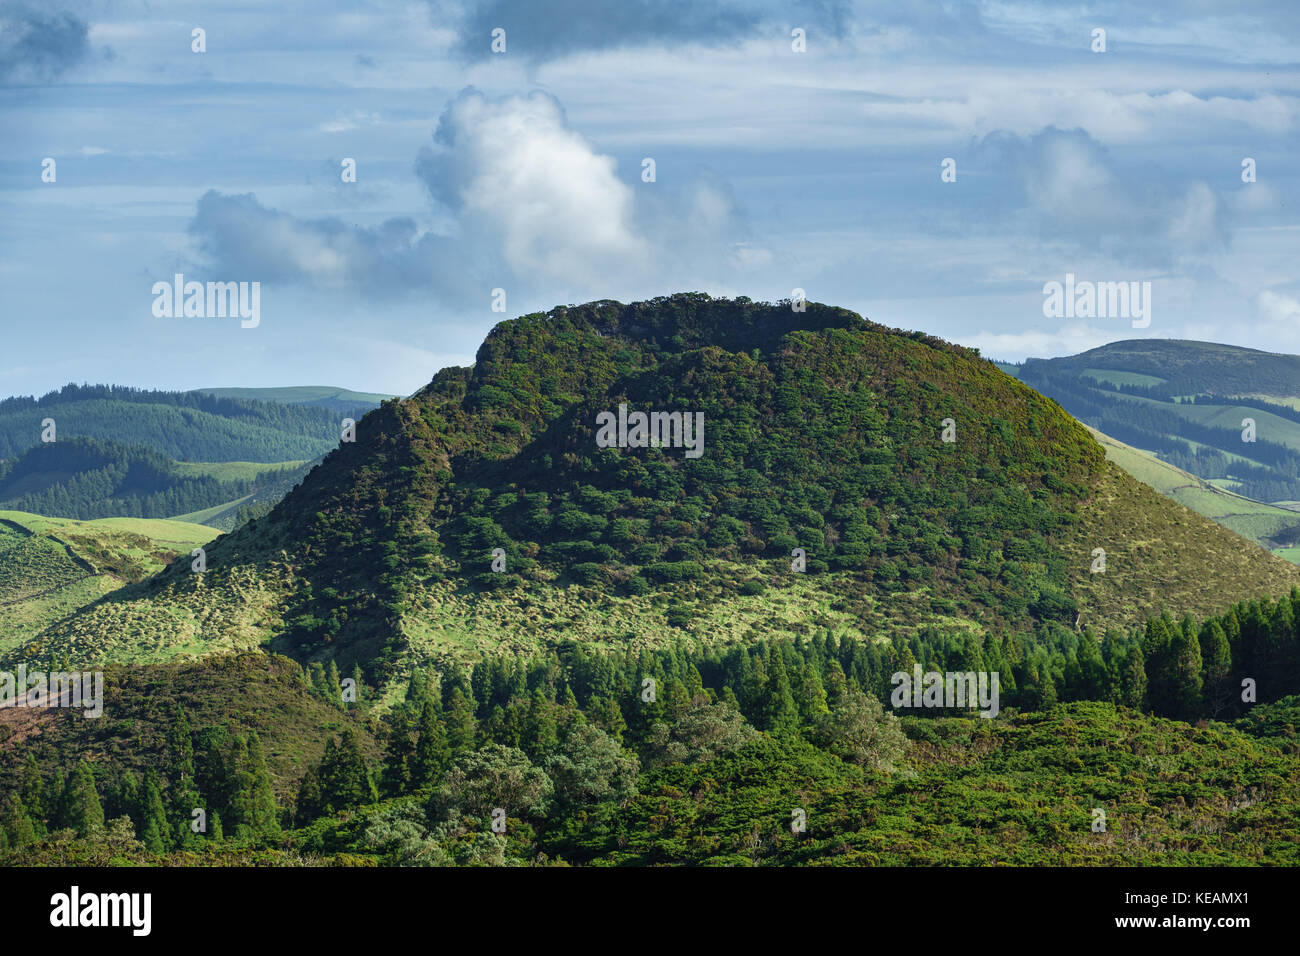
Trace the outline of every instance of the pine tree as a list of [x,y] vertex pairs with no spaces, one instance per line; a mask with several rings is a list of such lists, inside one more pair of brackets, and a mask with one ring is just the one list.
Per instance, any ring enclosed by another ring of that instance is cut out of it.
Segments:
[[78,836],[84,837],[103,828],[104,816],[93,773],[88,763],[83,760],[68,779],[62,801],[62,825],[75,831]]
[[353,682],[353,686],[354,700],[346,705],[350,709],[355,709],[361,706],[363,698],[364,676],[359,664],[355,664],[350,676]]
[[44,781],[34,754],[28,752],[21,776],[20,790],[21,800],[32,823],[36,837],[44,837],[48,831],[46,824],[49,816]]
[[522,748],[531,757],[538,760],[554,749],[558,743],[558,734],[555,716],[555,707],[538,688],[531,696],[524,722]]
[[472,700],[458,687],[454,687],[451,693],[450,701],[445,718],[449,745],[453,754],[457,756],[475,749],[476,739],[476,724]]
[[[828,708],[833,706],[841,700],[847,688],[847,681],[842,667],[838,660],[831,659],[827,665],[824,686],[826,691]],[[872,688],[868,692],[878,692],[877,688]]]
[[800,668],[800,675],[798,701],[800,715],[806,725],[815,725],[829,714],[828,697],[820,675],[816,667],[810,663]]
[[1211,620],[1202,627],[1199,637],[1202,657],[1203,688],[1207,711],[1212,718],[1216,718],[1228,708],[1234,697],[1231,682],[1232,663],[1227,635],[1217,620]]
[[172,829],[169,824],[157,775],[151,768],[146,774],[138,796],[138,813],[132,817],[136,822],[137,832],[141,833],[143,841],[150,852],[158,854],[164,853],[171,849]]
[[1170,715],[1185,720],[1195,720],[1200,714],[1203,706],[1202,691],[1202,661],[1199,643],[1195,633],[1185,634],[1180,631],[1171,646],[1171,658]]
[[364,758],[352,730],[348,728],[344,730],[336,746],[331,748],[327,745],[326,757],[321,764],[319,778],[321,797],[329,812],[345,809],[350,809],[375,802],[378,797]]
[[1079,647],[1076,654],[1077,683],[1073,690],[1075,699],[1099,701],[1107,699],[1107,670],[1101,654],[1100,645],[1090,629],[1085,629],[1080,638]]
[[411,765],[410,786],[414,789],[436,786],[451,764],[451,752],[447,739],[446,729],[437,711],[432,697],[426,697],[419,725],[419,735]]
[[235,791],[231,801],[231,817],[238,838],[278,838],[281,832],[272,783],[258,735],[251,731],[247,738],[246,747],[242,748],[235,775]]
[[623,736],[627,726],[621,710],[613,700],[607,697],[593,698],[588,708],[588,714],[593,724],[622,744]]
[[415,745],[411,732],[410,719],[404,706],[394,707],[388,721],[389,727],[386,752],[382,770],[383,793],[388,796],[397,796],[408,792],[410,788],[411,762],[414,757]]
[[328,701],[340,709],[344,708],[342,697],[339,672],[335,661],[331,659],[326,669],[324,685]]
[[20,848],[36,841],[37,833],[28,808],[24,804],[18,792],[11,791],[0,814],[0,834],[3,838],[5,848],[10,849]]
[[1058,701],[1058,694],[1056,684],[1049,666],[1045,665],[1041,668],[1039,685],[1040,697],[1039,707],[1045,711],[1056,705]]
[[1122,673],[1119,704],[1137,710],[1141,710],[1146,695],[1147,681],[1142,650],[1135,644],[1129,650]]
[[296,826],[302,827],[330,811],[325,804],[320,785],[320,769],[326,762],[334,759],[335,746],[333,738],[327,740],[322,764],[307,770],[300,782],[295,802],[294,821]]
[[776,645],[768,645],[767,680],[763,690],[760,728],[774,734],[787,734],[798,731],[798,711],[794,701],[781,647]]
[[191,829],[194,809],[203,807],[204,802],[198,790],[194,748],[190,724],[186,708],[180,707],[168,731],[167,775],[170,782],[167,797],[171,827],[170,843],[172,847],[195,843],[202,837]]

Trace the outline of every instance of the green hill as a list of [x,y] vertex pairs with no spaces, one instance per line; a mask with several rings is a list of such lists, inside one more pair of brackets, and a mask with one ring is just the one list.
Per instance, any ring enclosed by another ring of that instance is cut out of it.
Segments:
[[12,461],[0,462],[0,506],[58,517],[85,519],[116,516],[152,518],[181,516],[183,520],[217,524],[229,514],[228,528],[233,527],[235,506],[263,500],[273,504],[306,473],[308,462],[295,461],[271,465],[251,463],[176,463],[143,446],[126,446],[110,441],[73,437],[35,446]]
[[156,572],[171,561],[214,539],[218,533],[213,528],[173,521],[126,518],[112,518],[81,522],[11,511],[0,511],[0,653],[19,645],[52,624],[130,582],[138,581]]
[[356,392],[331,386],[294,386],[273,388],[206,388],[193,390],[198,393],[219,397],[325,408],[338,415],[353,415],[358,418],[384,401],[401,396],[388,394]]
[[1083,422],[1136,448],[1150,452],[1181,469],[1262,502],[1300,500],[1300,357],[1202,342],[1146,339],[1117,342],[1073,356],[1046,360],[1033,359],[1004,369],[1055,400]]
[[1182,470],[1161,460],[1153,454],[1132,447],[1090,428],[1090,432],[1106,451],[1107,457],[1135,478],[1169,498],[1290,560],[1300,529],[1300,512],[1247,498]]
[[[342,444],[270,513],[212,544],[202,576],[179,564],[49,628],[18,657],[145,662],[265,645],[296,657],[359,664],[379,683],[403,679],[411,664],[546,648],[566,639],[619,649],[667,645],[682,637],[708,644],[739,643],[765,633],[827,627],[869,639],[898,638],[931,627],[979,634],[1039,628],[1127,627],[1165,607],[1205,614],[1230,599],[1283,593],[1300,579],[1298,569],[1131,479],[1112,464],[1082,425],[972,351],[924,335],[890,330],[845,310],[810,303],[806,310],[691,294],[626,305],[605,301],[504,321],[488,335],[472,368],[445,369],[410,399],[388,402],[359,422],[356,442]],[[703,455],[672,447],[604,448],[596,444],[598,414],[629,409],[704,414]],[[1097,547],[1106,551],[1106,573],[1091,573]],[[793,549],[806,551],[806,570],[792,571]],[[495,548],[504,551],[504,573],[490,570]],[[941,440],[950,419],[956,441]]]
[[[41,442],[47,418],[55,422],[57,441],[80,437],[146,447],[168,459],[207,462],[244,461],[265,463],[313,459],[326,452],[338,442],[341,417],[332,408],[208,395],[195,392],[150,391],[119,386],[71,384],[41,397],[12,397],[0,401],[0,459],[13,459]],[[357,408],[357,416],[374,405],[363,402]]]
[[1093,371],[1130,374],[1126,376],[1107,376],[1117,384],[1163,384],[1179,394],[1257,395],[1279,397],[1297,397],[1297,385],[1300,381],[1300,356],[1267,352],[1235,346],[1199,341],[1151,338],[1118,341],[1072,356],[1048,360],[1031,359],[1024,364],[1027,369],[1047,367],[1080,375]]

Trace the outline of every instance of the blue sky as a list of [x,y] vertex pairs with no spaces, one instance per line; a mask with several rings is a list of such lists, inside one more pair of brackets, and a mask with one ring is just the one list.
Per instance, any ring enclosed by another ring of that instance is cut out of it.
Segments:
[[[1067,354],[1119,339],[1150,336],[1206,339],[1300,353],[1299,5],[1295,3],[923,3],[499,0],[488,2],[0,2],[0,394],[41,393],[72,380],[167,388],[320,384],[407,394],[447,364],[468,364],[486,332],[502,318],[596,298],[631,300],[686,290],[777,300],[798,289],[891,326],[924,330],[1006,359]],[[1069,274],[1092,281],[1151,281],[1151,325],[1137,330],[1124,318],[1044,318],[1043,284]],[[178,272],[190,280],[261,282],[261,320],[154,317],[152,286]],[[357,182],[341,182],[343,159],[356,159]],[[956,182],[941,182],[941,161],[956,160]],[[1242,183],[1243,158],[1255,159],[1256,182]],[[506,290],[506,314],[491,311],[495,288]],[[506,52],[491,52],[493,29],[505,30]],[[192,52],[193,29],[205,30],[206,53]],[[44,159],[56,160],[56,181],[42,182]],[[792,50],[793,29],[806,31],[806,52]],[[654,158],[655,182],[642,181],[643,159]],[[1097,28],[1106,30],[1106,53],[1092,52]]]

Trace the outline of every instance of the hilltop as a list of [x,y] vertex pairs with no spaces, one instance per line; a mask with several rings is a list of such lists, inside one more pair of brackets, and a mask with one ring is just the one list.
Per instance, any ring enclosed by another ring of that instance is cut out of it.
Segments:
[[[928,627],[983,633],[1037,628],[1127,627],[1164,608],[1205,614],[1232,600],[1286,592],[1300,577],[1294,567],[1133,480],[1112,464],[1085,429],[1057,406],[972,351],[929,336],[889,329],[842,309],[809,302],[806,309],[684,294],[638,303],[596,302],[502,322],[487,336],[472,368],[447,368],[409,399],[386,402],[359,422],[355,441],[338,446],[269,514],[212,543],[201,576],[182,562],[47,629],[22,656],[61,654],[76,660],[155,660],[264,645],[302,660],[331,659],[364,667],[379,683],[400,678],[414,661],[445,661],[552,646],[564,637],[620,649],[666,644],[680,638],[726,643],[817,626],[872,638],[897,637]],[[625,405],[634,410],[703,413],[704,455],[692,459],[680,448],[602,448],[596,442],[597,416]],[[1098,547],[1106,551],[1106,572],[1092,573]],[[796,547],[807,555],[803,573],[791,569]],[[494,548],[504,552],[504,571],[493,572]]]
[[1128,383],[1112,376],[1119,384],[1156,384],[1143,379],[1158,379],[1172,390],[1184,394],[1208,393],[1227,396],[1252,394],[1262,396],[1295,397],[1300,379],[1300,356],[1203,341],[1147,338],[1118,341],[1071,356],[1046,360],[1030,359],[1024,364],[1026,369],[1047,369],[1085,374],[1091,370],[1131,373]]
[[340,416],[351,415],[357,417],[387,400],[398,397],[391,394],[358,392],[332,386],[289,386],[260,388],[230,387],[194,389],[196,393],[225,398],[319,407],[326,409]]
[[[155,391],[120,386],[71,384],[40,397],[20,396],[0,400],[0,459],[12,459],[45,441],[46,419],[54,420],[56,440],[78,437],[142,446],[170,459],[208,462],[241,461],[269,463],[313,459],[327,452],[338,440],[340,418],[332,408],[183,392]],[[358,418],[374,404],[362,403],[354,411]]]

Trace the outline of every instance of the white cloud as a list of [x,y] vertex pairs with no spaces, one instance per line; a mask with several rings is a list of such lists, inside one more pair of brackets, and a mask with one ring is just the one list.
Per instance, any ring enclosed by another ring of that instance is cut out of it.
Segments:
[[491,100],[474,90],[466,90],[452,102],[440,120],[435,138],[443,147],[440,153],[423,152],[418,166],[431,192],[458,213],[463,231],[491,238],[512,270],[529,278],[592,285],[614,274],[626,274],[650,258],[648,245],[632,232],[632,190],[616,176],[614,159],[598,154],[578,133],[568,128],[558,101],[542,92]]

